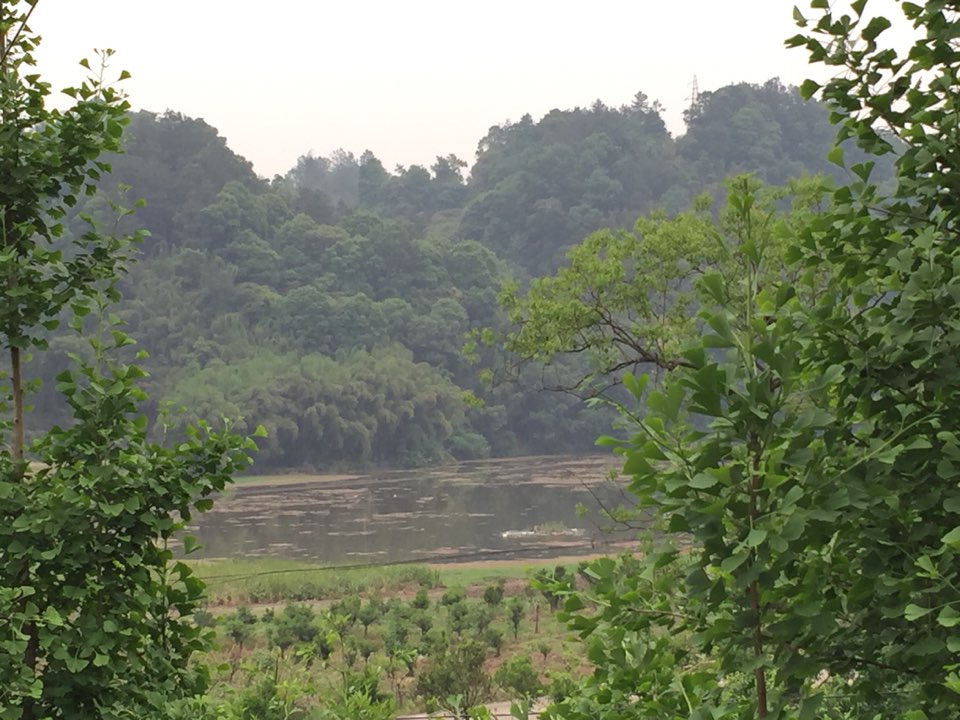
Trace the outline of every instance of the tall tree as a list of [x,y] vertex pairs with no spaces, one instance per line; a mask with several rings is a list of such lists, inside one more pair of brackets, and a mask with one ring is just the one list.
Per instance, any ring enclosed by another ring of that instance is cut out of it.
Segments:
[[533,275],[557,268],[569,247],[605,223],[620,223],[652,207],[652,203],[678,179],[671,140],[659,112],[660,106],[643,101],[615,110],[596,103],[591,109],[553,110],[537,123],[528,115],[515,123],[492,127],[479,144],[470,182],[471,199],[465,208],[460,227],[460,237],[479,241]]
[[[837,631],[826,638],[809,628],[800,642],[831,656],[840,672],[857,672],[851,688],[866,706],[892,691],[899,707],[915,709],[914,717],[941,717],[955,713],[960,694],[960,565],[960,389],[956,382],[960,352],[960,248],[956,241],[960,225],[960,141],[957,130],[960,51],[956,43],[960,3],[944,0],[900,3],[901,18],[876,15],[864,0],[857,0],[842,9],[812,2],[814,21],[798,20],[809,29],[789,42],[808,50],[811,60],[844,71],[818,90],[839,123],[839,140],[853,140],[862,150],[880,159],[895,156],[895,188],[878,187],[872,161],[851,165],[854,182],[835,191],[833,210],[812,222],[796,252],[809,268],[828,269],[829,285],[811,320],[815,332],[806,359],[815,373],[838,367],[840,379],[829,409],[837,419],[823,436],[843,471],[837,475],[833,510],[838,512],[836,542],[810,568],[823,586],[837,589],[823,596],[822,611],[836,623]],[[884,40],[892,24],[913,28],[912,45],[903,53]],[[809,80],[803,90],[811,96],[819,87]],[[844,165],[843,153],[834,151],[832,161]]]
[[113,150],[105,159],[111,166],[111,173],[103,177],[100,188],[116,197],[117,184],[130,188],[124,193],[130,197],[147,199],[138,212],[137,222],[150,229],[151,237],[144,250],[149,253],[184,244],[194,214],[211,203],[227,182],[234,181],[255,189],[264,187],[252,169],[252,164],[229,149],[224,138],[218,135],[217,130],[200,119],[194,119],[172,111],[159,114],[142,111],[129,112],[129,121],[123,136],[122,153],[116,155]]
[[[705,336],[683,354],[690,364],[675,370],[662,391],[649,392],[632,376],[626,382],[646,415],[625,409],[632,436],[616,442],[641,505],[661,510],[668,531],[694,537],[689,553],[652,554],[643,561],[599,562],[589,571],[595,590],[569,599],[570,622],[588,637],[598,670],[579,696],[548,711],[550,718],[628,717],[639,704],[641,717],[747,718],[890,717],[917,720],[955,716],[960,688],[960,570],[956,561],[960,545],[960,399],[956,385],[960,296],[958,245],[960,162],[955,91],[960,64],[956,40],[960,2],[901,3],[904,18],[917,32],[905,57],[878,40],[894,21],[867,12],[867,0],[855,0],[845,10],[814,0],[815,23],[789,43],[807,48],[813,60],[846,70],[821,88],[811,80],[802,86],[806,95],[820,91],[840,127],[838,141],[855,140],[861,150],[881,157],[896,151],[894,190],[885,194],[872,180],[873,162],[852,165],[853,181],[833,192],[831,207],[799,229],[789,258],[804,272],[798,297],[792,283],[756,282],[756,272],[747,271],[748,305],[737,303],[723,278],[703,276]],[[748,271],[759,246],[744,243]],[[580,612],[589,600],[597,600],[598,612]],[[838,147],[829,157],[842,166],[844,152]],[[752,206],[732,195],[742,214]]]
[[[743,257],[727,251],[725,238],[735,233],[741,220],[730,205],[715,210],[709,196],[697,198],[690,209],[669,217],[661,210],[639,218],[631,231],[606,229],[595,232],[567,253],[568,263],[552,275],[534,279],[524,291],[515,283],[506,284],[499,300],[509,316],[510,328],[500,340],[512,363],[552,363],[566,356],[581,356],[586,360],[578,365],[581,375],[568,378],[569,385],[585,396],[601,393],[618,379],[618,375],[626,370],[637,372],[654,368],[659,374],[689,363],[682,357],[682,349],[702,332],[703,324],[696,318],[699,305],[697,284],[704,275],[714,272],[731,279],[743,271]],[[784,231],[768,239],[767,258],[760,269],[772,280],[796,279],[796,273],[785,267],[784,257],[792,234],[818,207],[824,192],[820,180],[793,182],[788,188],[754,188],[752,198],[765,204],[775,199],[791,208],[777,217]],[[725,191],[734,192],[738,185],[727,183]]]
[[[776,210],[775,195],[761,193],[755,181],[742,177],[729,183],[725,222],[713,229],[714,261],[693,283],[701,330],[684,343],[660,388],[648,387],[649,376],[626,375],[623,383],[633,397],[621,407],[629,440],[603,439],[625,458],[624,469],[642,512],[654,514],[667,541],[640,561],[598,562],[588,573],[598,581],[593,592],[572,599],[566,606],[574,626],[587,635],[600,670],[585,687],[583,696],[552,709],[550,718],[621,717],[630,696],[638,717],[747,718],[810,716],[821,700],[808,684],[821,668],[808,658],[800,660],[787,649],[794,640],[798,613],[806,613],[812,589],[804,586],[808,548],[828,541],[833,530],[828,513],[818,508],[819,495],[807,489],[828,449],[817,439],[823,420],[808,411],[809,398],[836,374],[810,383],[797,361],[802,343],[792,315],[797,299],[788,278],[778,278],[784,240],[791,227]],[[576,614],[586,601],[599,607],[596,613]],[[633,658],[627,667],[616,668],[618,652]],[[603,693],[616,693],[616,700],[604,705]],[[746,673],[752,680],[749,690],[740,678]]]
[[[101,154],[119,149],[128,103],[105,78],[110,51],[102,53],[100,68],[81,63],[91,72],[86,81],[66,92],[73,101],[65,110],[47,108],[49,88],[33,70],[33,52],[39,40],[27,26],[37,0],[0,2],[0,281],[5,293],[0,315],[0,346],[9,352],[9,376],[0,407],[0,615],[0,718],[114,718],[126,713],[162,716],[170,699],[201,690],[203,678],[187,666],[191,653],[205,644],[203,633],[188,620],[203,590],[184,563],[171,563],[174,534],[194,510],[203,510],[212,502],[205,497],[223,488],[231,472],[248,466],[248,440],[196,428],[175,451],[149,443],[137,404],[144,397],[134,383],[144,374],[134,365],[116,360],[132,342],[110,319],[105,307],[118,297],[116,282],[130,239],[98,233],[91,223],[83,234],[69,238],[61,221],[82,194],[92,194],[101,175],[111,170]],[[39,432],[28,446],[23,363],[28,349],[41,354],[47,346],[45,332],[55,328],[63,316],[71,317],[71,329],[91,336],[87,356],[59,374],[58,386],[73,414],[66,426]]]

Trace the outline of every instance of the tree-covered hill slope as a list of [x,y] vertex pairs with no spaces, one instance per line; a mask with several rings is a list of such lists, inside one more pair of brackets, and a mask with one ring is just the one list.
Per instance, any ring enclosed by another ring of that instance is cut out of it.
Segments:
[[[588,450],[610,418],[571,395],[541,391],[562,369],[525,368],[514,383],[490,386],[460,352],[468,331],[504,325],[496,297],[504,281],[546,274],[563,263],[566,250],[600,227],[630,227],[638,215],[659,207],[675,213],[701,192],[715,192],[729,173],[749,171],[775,184],[799,175],[832,171],[825,159],[833,135],[823,107],[801,101],[796,90],[771,81],[761,86],[738,84],[701,95],[687,113],[688,133],[672,139],[662,119],[660,106],[640,93],[629,107],[611,108],[600,103],[495,126],[480,140],[473,168],[452,154],[438,155],[435,164],[387,170],[374,154],[339,151],[326,158],[305,154],[285,176],[264,180],[205,122],[173,113],[134,113],[126,140],[126,153],[116,157],[104,187],[128,186],[123,196],[147,200],[133,220],[151,233],[124,282],[121,315],[150,357],[152,408],[158,428],[184,417],[240,417],[247,428],[263,423],[270,434],[258,461],[261,468],[430,463],[453,457]],[[55,354],[31,369],[51,387],[60,364]],[[59,410],[42,391],[37,406],[55,419]],[[52,338],[54,350],[74,351],[72,338]],[[94,199],[85,209],[107,218],[103,202]],[[577,358],[565,360],[576,373],[590,370]]]

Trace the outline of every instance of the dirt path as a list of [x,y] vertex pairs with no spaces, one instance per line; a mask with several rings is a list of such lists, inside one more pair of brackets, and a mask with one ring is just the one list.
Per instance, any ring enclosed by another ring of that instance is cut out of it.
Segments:
[[604,545],[604,550],[595,553],[561,556],[547,558],[495,559],[475,561],[466,561],[446,563],[430,563],[429,568],[440,570],[453,568],[458,569],[489,569],[493,571],[504,568],[543,567],[552,567],[556,565],[574,565],[584,561],[594,560],[603,557],[613,556],[622,551],[635,549],[638,543],[634,541],[623,541]]
[[[510,712],[511,704],[510,700],[505,702],[487,703],[486,706],[490,712],[490,716],[492,720],[500,720],[513,718]],[[431,714],[420,713],[397,716],[396,720],[455,720],[452,715],[439,713],[430,715]],[[528,718],[536,718],[538,713],[546,707],[547,703],[545,699],[541,699],[535,703]]]

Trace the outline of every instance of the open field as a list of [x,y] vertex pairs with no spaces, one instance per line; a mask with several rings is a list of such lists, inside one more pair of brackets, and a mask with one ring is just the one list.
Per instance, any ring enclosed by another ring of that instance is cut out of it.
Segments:
[[[439,573],[440,583],[445,586],[466,586],[491,583],[499,579],[526,578],[542,568],[552,568],[562,565],[572,569],[577,567],[579,563],[600,557],[609,553],[561,556],[548,559],[492,560],[434,564],[427,566]],[[635,543],[618,545],[623,551],[633,547]],[[611,552],[618,551],[611,548]]]
[[425,565],[415,564],[346,569],[321,565],[303,561],[276,559],[224,559],[220,560],[197,560],[189,563],[207,586],[208,603],[212,605],[255,604],[273,604],[285,601],[325,600],[351,594],[363,594],[395,592],[424,585],[431,587],[439,583],[439,572]]
[[302,561],[266,558],[194,560],[187,562],[207,585],[208,605],[215,606],[274,604],[290,601],[300,602],[329,600],[351,594],[405,596],[413,593],[421,586],[438,593],[444,587],[488,585],[499,580],[525,579],[540,569],[563,565],[573,569],[581,562],[596,556],[571,556],[548,559],[498,560],[430,564],[405,564],[343,568]]
[[[203,658],[215,670],[213,699],[241,703],[280,702],[291,717],[313,717],[326,698],[338,692],[347,678],[378,677],[381,697],[392,697],[398,717],[426,718],[427,698],[419,693],[420,680],[439,664],[450,662],[448,652],[461,645],[481,647],[481,671],[489,686],[482,699],[493,712],[492,717],[509,717],[510,698],[517,696],[498,671],[513,660],[522,660],[538,684],[537,694],[549,693],[553,680],[578,677],[589,671],[580,642],[554,615],[549,598],[532,587],[526,577],[542,567],[553,569],[558,561],[487,563],[468,563],[467,567],[414,565],[343,571],[290,561],[194,562],[213,590],[217,580],[239,584],[229,585],[234,593],[248,591],[255,572],[261,577],[310,577],[323,573],[322,600],[293,603],[282,594],[302,587],[298,582],[275,587],[278,596],[249,607],[229,602],[212,605],[202,621],[216,632],[216,647]],[[498,597],[488,597],[494,588],[501,588]]]

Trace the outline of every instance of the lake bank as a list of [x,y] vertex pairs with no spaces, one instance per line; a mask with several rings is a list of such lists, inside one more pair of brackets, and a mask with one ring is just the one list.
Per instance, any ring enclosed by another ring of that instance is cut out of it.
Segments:
[[[579,563],[601,557],[609,553],[594,553],[587,555],[570,555],[541,559],[492,560],[426,564],[407,564],[361,567],[326,566],[308,562],[266,558],[245,560],[231,559],[192,560],[187,562],[207,585],[207,601],[210,606],[259,605],[274,605],[287,601],[307,602],[326,601],[352,594],[364,596],[402,596],[411,594],[421,586],[439,592],[448,587],[476,588],[501,581],[525,580],[540,569],[551,569],[561,564],[573,570]],[[636,547],[636,543],[621,543],[611,549],[609,554],[630,551]]]

